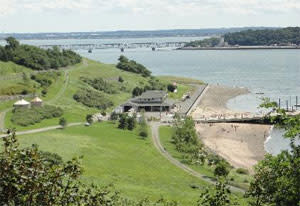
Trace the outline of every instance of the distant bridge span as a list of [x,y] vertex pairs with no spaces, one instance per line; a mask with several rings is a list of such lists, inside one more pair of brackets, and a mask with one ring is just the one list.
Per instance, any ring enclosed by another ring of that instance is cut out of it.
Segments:
[[186,42],[139,42],[135,43],[111,43],[91,44],[63,44],[51,45],[53,44],[45,45],[41,45],[38,47],[46,49],[51,48],[55,46],[57,46],[62,49],[81,50],[105,49],[114,48],[120,48],[118,49],[125,48],[123,49],[130,48],[166,48],[170,47],[175,48],[183,47],[184,46]]

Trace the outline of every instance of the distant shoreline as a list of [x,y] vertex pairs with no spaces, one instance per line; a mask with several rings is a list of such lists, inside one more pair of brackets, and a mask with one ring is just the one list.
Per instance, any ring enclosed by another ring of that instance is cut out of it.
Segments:
[[233,46],[229,47],[183,47],[175,49],[177,50],[266,50],[271,49],[271,50],[291,49],[300,49],[300,46]]

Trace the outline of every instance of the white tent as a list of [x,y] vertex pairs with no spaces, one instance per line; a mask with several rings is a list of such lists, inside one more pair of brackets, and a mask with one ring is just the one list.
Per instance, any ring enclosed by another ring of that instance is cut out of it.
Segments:
[[23,99],[21,100],[20,100],[16,102],[15,102],[13,106],[16,107],[29,107],[30,105],[31,104],[27,101]]

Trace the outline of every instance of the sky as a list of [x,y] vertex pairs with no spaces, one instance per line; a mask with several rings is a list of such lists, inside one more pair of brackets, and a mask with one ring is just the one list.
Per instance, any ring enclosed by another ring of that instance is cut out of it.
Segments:
[[171,29],[189,29],[212,28],[230,27],[261,26],[283,27],[290,26],[299,26],[300,22],[300,0],[0,0],[0,32],[24,32],[28,33],[41,32],[84,32],[103,31],[126,30],[148,30]]

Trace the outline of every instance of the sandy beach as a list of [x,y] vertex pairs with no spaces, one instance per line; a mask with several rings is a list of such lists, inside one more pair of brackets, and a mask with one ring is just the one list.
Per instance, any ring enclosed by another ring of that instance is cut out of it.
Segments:
[[[206,146],[224,158],[235,167],[239,169],[239,167],[248,169],[250,172],[253,171],[253,167],[258,161],[263,159],[266,153],[264,149],[264,142],[269,135],[270,125],[252,124],[222,123],[215,123],[211,124],[205,123],[196,124],[196,128],[200,138]],[[209,118],[212,117],[228,115],[249,115],[252,113],[246,112],[236,112],[231,110],[226,107],[227,101],[237,96],[249,93],[248,89],[244,88],[232,88],[224,86],[211,85],[202,98],[192,115],[194,118],[201,117]]]
[[237,168],[246,168],[250,171],[252,171],[253,167],[258,161],[263,159],[263,158],[266,153],[264,149],[264,143],[269,134],[270,129],[270,125],[250,124],[241,124],[221,123],[216,124],[197,124],[196,129],[202,142],[209,148],[221,156],[229,162],[233,166]]
[[[226,106],[227,102],[231,99],[240,95],[246,94],[250,91],[246,88],[236,88],[224,86],[213,85],[209,85],[208,89],[203,96],[197,108],[192,113],[192,117],[196,118],[200,116],[211,117],[222,114],[225,115],[232,115],[240,113],[241,112],[236,112],[228,109]],[[248,112],[244,112],[245,114]]]

